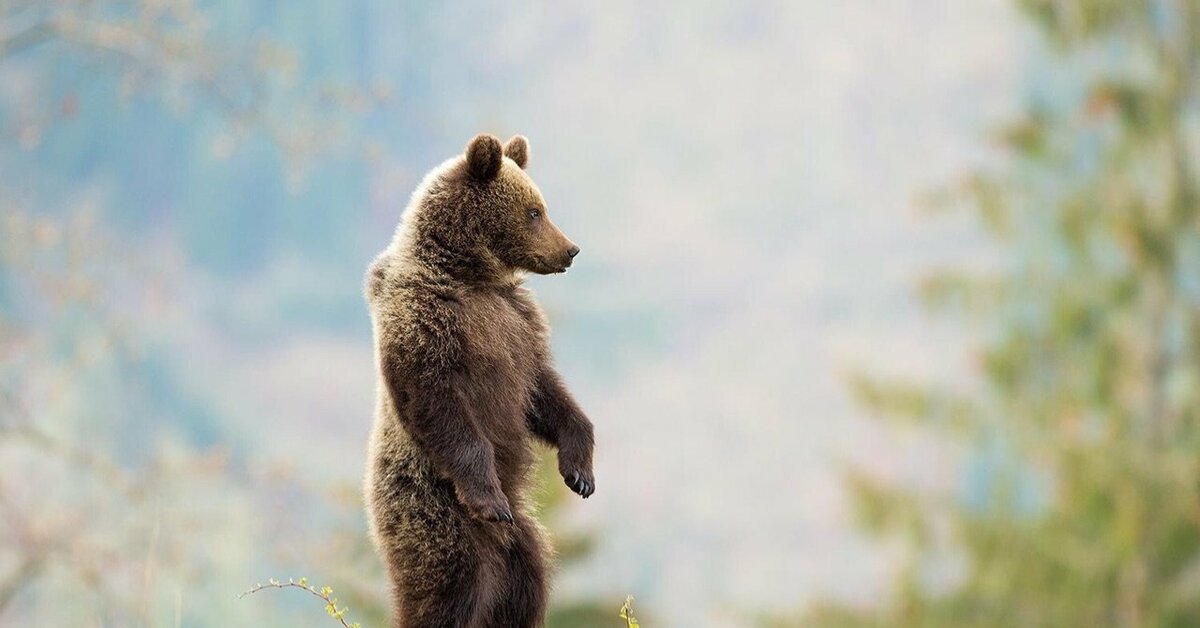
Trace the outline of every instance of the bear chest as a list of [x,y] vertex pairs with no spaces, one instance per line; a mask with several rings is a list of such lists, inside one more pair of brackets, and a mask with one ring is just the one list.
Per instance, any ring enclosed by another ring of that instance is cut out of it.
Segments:
[[543,347],[542,332],[533,314],[523,308],[523,304],[503,294],[482,293],[473,295],[462,300],[461,320],[463,329],[465,372],[470,381],[469,390],[473,391],[478,410],[498,418],[517,414],[522,421],[533,388]]

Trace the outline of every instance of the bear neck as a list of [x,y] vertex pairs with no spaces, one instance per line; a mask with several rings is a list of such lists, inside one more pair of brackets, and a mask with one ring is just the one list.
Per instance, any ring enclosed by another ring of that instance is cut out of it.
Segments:
[[487,286],[520,284],[522,275],[504,264],[492,253],[482,246],[459,246],[436,234],[427,233],[418,235],[410,244],[407,257],[413,260],[424,273],[442,280],[461,284]]

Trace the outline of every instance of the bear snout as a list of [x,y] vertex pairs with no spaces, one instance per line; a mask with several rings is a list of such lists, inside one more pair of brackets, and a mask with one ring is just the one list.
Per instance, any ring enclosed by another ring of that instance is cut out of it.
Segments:
[[563,253],[561,260],[561,270],[558,272],[563,272],[572,266],[574,259],[578,254],[580,250],[578,246],[571,244]]

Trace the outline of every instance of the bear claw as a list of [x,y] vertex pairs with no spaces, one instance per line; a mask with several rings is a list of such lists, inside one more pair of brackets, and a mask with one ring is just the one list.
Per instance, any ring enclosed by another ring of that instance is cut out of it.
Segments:
[[510,511],[505,510],[503,511],[497,511],[486,517],[486,520],[494,522],[514,523],[514,518]]
[[579,472],[572,472],[569,477],[565,478],[568,487],[574,492],[586,499],[594,493],[594,486],[591,482],[580,477]]

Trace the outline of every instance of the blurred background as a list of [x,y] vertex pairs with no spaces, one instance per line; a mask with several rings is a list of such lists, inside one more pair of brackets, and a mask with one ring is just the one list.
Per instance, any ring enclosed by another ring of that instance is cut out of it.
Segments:
[[331,586],[351,619],[373,627],[387,623],[387,581],[367,538],[360,486],[375,393],[370,328],[360,289],[365,265],[384,247],[420,177],[480,132],[530,137],[532,171],[557,222],[584,250],[569,275],[529,279],[553,322],[557,364],[597,426],[597,495],[585,503],[570,496],[548,462],[538,490],[561,559],[550,626],[624,626],[617,610],[630,593],[643,626],[1180,626],[1200,624],[1200,192],[1200,3],[1188,0],[904,0],[541,3],[227,0],[0,0],[0,626],[335,626],[318,601],[296,590],[237,595],[270,577]]

